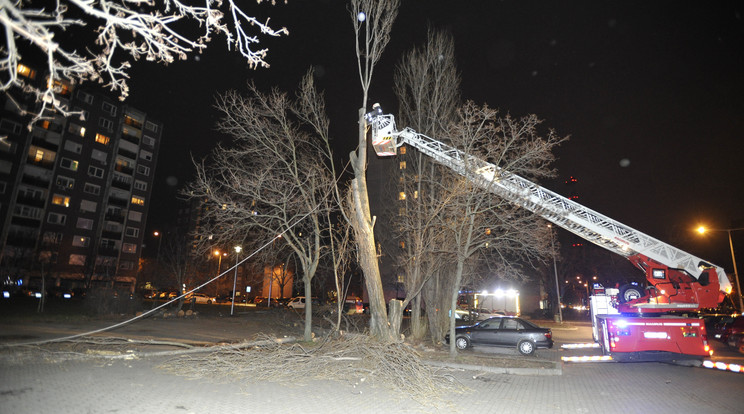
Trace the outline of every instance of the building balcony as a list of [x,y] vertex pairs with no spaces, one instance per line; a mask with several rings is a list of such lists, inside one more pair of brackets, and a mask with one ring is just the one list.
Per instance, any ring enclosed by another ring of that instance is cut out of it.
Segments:
[[108,202],[111,205],[115,205],[121,207],[127,207],[128,205],[128,200],[126,199],[122,199],[115,197],[111,196],[113,197],[109,197]]
[[28,157],[27,158],[27,163],[30,164],[46,169],[51,170],[53,169],[54,163],[53,161],[43,160],[37,160],[30,156]]
[[50,183],[50,178],[39,177],[26,174],[24,174],[22,178],[22,183],[39,187],[47,188]]
[[28,248],[34,248],[36,244],[36,239],[23,235],[18,235],[8,234],[6,244],[9,246]]
[[21,204],[34,207],[38,207],[43,208],[45,204],[45,200],[46,199],[26,196],[20,193],[17,196],[16,201]]
[[133,175],[134,171],[134,168],[125,166],[118,164],[115,166],[115,170],[122,173],[129,175]]
[[122,134],[120,138],[131,143],[135,144],[139,146],[140,140],[138,137],[127,134]]
[[137,158],[137,154],[135,153],[122,148],[119,148],[118,150],[118,154],[123,156],[132,160],[136,160]]
[[125,220],[125,216],[122,214],[108,214],[108,212],[105,216],[105,220],[111,221],[119,223],[123,223]]
[[113,258],[118,257],[118,249],[115,247],[109,247],[99,246],[98,249],[98,254],[102,256],[115,257]]
[[105,238],[115,240],[120,240],[121,238],[121,231],[104,231],[106,230],[102,231],[102,237]]
[[111,185],[114,187],[125,190],[130,191],[131,189],[131,184],[128,182],[120,180],[114,179],[113,178]]
[[32,144],[36,146],[56,152],[58,151],[59,147],[58,143],[52,142],[49,141],[43,138],[34,136],[32,140]]
[[11,220],[11,224],[26,227],[37,229],[41,226],[41,220],[27,217],[12,216]]

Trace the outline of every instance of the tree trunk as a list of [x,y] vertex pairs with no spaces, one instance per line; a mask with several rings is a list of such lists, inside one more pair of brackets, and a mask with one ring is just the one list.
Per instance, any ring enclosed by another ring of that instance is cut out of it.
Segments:
[[358,155],[352,151],[350,155],[355,177],[352,181],[352,190],[354,207],[353,226],[356,236],[360,266],[363,272],[370,305],[370,332],[372,336],[381,339],[393,339],[389,328],[381,279],[375,246],[372,217],[370,211],[368,193],[366,182],[366,159],[367,155],[366,146],[366,132],[364,118],[364,108],[359,108],[359,140]]
[[389,308],[388,306],[391,336],[400,337],[400,328],[403,314],[403,310],[402,301],[395,299],[391,299],[389,302]]
[[304,286],[305,292],[305,318],[304,337],[304,341],[308,342],[312,341],[312,286],[311,279],[307,277],[303,277]]

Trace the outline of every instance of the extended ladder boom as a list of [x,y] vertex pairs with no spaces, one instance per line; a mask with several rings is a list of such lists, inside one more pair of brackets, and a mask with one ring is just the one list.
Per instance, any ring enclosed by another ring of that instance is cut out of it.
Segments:
[[715,268],[721,291],[730,291],[731,286],[723,268],[711,264],[693,255],[658,240],[521,177],[475,157],[467,155],[457,149],[408,128],[397,132],[393,115],[384,115],[378,110],[367,115],[367,122],[371,124],[373,145],[379,156],[395,155],[395,150],[399,145],[408,144],[484,189],[531,211],[549,221],[593,243],[626,257],[641,254],[671,268],[683,270],[696,280],[699,276],[703,268]]

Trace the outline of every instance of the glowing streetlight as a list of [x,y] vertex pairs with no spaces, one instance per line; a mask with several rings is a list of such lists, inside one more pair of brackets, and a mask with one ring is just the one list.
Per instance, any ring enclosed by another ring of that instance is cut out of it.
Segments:
[[154,237],[158,238],[158,247],[156,257],[156,267],[159,262],[159,255],[160,249],[162,242],[162,234],[158,231],[154,231],[153,233]]
[[742,299],[742,293],[741,291],[738,273],[733,246],[731,232],[739,230],[744,230],[744,228],[720,229],[709,229],[703,226],[699,226],[697,230],[701,235],[709,231],[724,231],[728,233],[728,236],[735,277],[736,283],[738,300],[739,304],[739,309],[740,313],[744,311],[744,303]]
[[[218,278],[221,273],[221,261],[223,256],[227,256],[227,253],[225,252],[220,252],[219,250],[215,250],[213,254],[217,257],[218,257],[218,268],[217,277],[218,275]],[[220,282],[219,278],[217,281],[217,285],[219,285],[219,280]]]
[[234,249],[236,253],[236,260],[234,276],[234,281],[232,294],[231,315],[231,317],[234,313],[234,307],[235,299],[236,287],[238,263],[239,255],[242,250],[242,246],[235,246]]

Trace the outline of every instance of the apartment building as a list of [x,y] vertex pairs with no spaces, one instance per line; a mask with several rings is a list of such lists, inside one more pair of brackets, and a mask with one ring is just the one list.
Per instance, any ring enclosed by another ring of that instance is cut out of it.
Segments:
[[[0,143],[0,272],[3,282],[39,287],[42,275],[47,285],[75,288],[101,285],[122,290],[134,291],[150,204],[156,164],[163,126],[144,112],[121,103],[115,97],[91,88],[73,88],[60,84],[60,106],[64,105],[81,115],[65,117],[53,108],[45,111],[44,118],[28,127],[30,116],[25,113],[38,108],[37,102],[19,93],[4,95],[0,115],[0,136],[6,137]],[[45,82],[45,76],[27,66],[19,65],[18,74],[25,77],[27,82]]]

